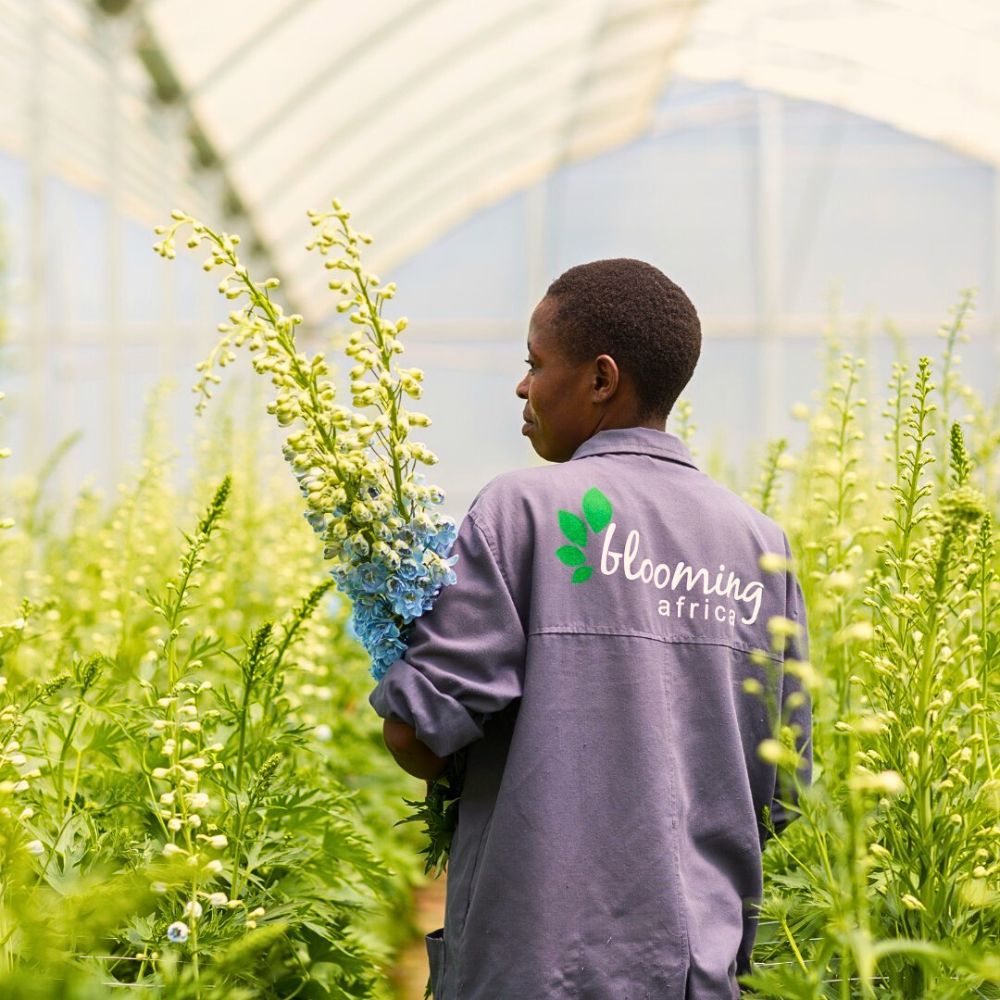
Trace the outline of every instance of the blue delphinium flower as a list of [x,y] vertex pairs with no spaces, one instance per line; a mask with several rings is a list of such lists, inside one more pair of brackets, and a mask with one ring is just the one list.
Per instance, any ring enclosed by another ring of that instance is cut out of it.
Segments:
[[446,555],[455,541],[457,533],[455,524],[451,521],[447,521],[441,527],[429,540],[428,544],[435,552],[441,555]]
[[415,578],[405,579],[398,574],[389,579],[387,586],[387,593],[391,599],[393,612],[405,621],[410,621],[421,614],[423,610],[423,592]]
[[371,547],[367,540],[362,537],[352,536],[345,540],[343,548],[346,553],[350,556],[352,560],[360,560],[370,555],[371,551]]
[[422,561],[415,558],[410,557],[402,559],[400,565],[395,574],[399,580],[410,582],[418,580],[424,572]]
[[[372,673],[378,680],[387,671],[389,666],[402,655],[406,647],[405,637],[398,624],[391,617],[380,615],[355,618],[355,627],[360,639],[372,658]],[[385,606],[384,611],[391,614],[391,609]]]
[[385,565],[369,561],[354,567],[349,578],[350,586],[364,593],[374,594],[379,592],[386,586],[389,575],[389,569]]
[[325,531],[328,520],[328,515],[324,513],[310,510],[305,512],[304,516],[314,530],[319,533]]
[[455,582],[456,576],[452,568],[458,556],[446,556],[456,537],[454,521],[433,513],[392,530],[384,523],[372,526],[372,544],[359,533],[329,547],[333,556],[339,548],[342,562],[331,571],[340,589],[351,599],[353,607],[347,630],[367,649],[372,661],[371,673],[376,680],[382,677],[390,665],[404,653],[410,624],[420,615],[429,611],[442,587]]

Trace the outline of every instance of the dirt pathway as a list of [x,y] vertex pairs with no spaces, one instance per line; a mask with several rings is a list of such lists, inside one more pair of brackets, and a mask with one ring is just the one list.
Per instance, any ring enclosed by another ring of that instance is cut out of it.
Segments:
[[426,948],[423,935],[443,926],[444,918],[446,874],[416,889],[414,896],[414,923],[420,930],[420,936],[402,949],[397,964],[390,974],[398,1000],[422,1000],[429,972]]

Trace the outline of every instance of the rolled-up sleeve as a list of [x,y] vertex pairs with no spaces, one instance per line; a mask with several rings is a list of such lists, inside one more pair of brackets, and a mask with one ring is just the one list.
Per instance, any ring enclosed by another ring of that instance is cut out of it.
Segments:
[[433,608],[415,620],[405,653],[391,665],[368,699],[379,717],[405,722],[413,727],[417,737],[439,756],[444,757],[483,737],[485,721],[522,694],[526,644],[525,631],[489,533],[470,510],[461,523],[451,555],[459,555],[454,568],[458,581],[441,589]]

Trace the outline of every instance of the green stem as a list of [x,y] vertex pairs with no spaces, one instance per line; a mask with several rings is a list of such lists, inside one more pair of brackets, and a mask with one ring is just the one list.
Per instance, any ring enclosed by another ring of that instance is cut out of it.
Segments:
[[73,804],[77,794],[82,766],[82,751],[77,751],[76,765],[74,769],[72,786],[67,807],[66,818],[66,822],[68,822],[73,810]]
[[9,943],[14,931],[13,927],[8,931],[7,926],[7,893],[8,885],[6,879],[0,879],[0,961],[2,970],[5,974],[10,972],[12,968],[12,954]]
[[808,974],[808,969],[804,960],[787,923],[786,915],[780,912],[779,919],[782,929],[797,960],[803,972]]
[[[351,270],[355,275],[372,319],[372,328],[375,333],[383,364],[386,371],[390,370],[392,353],[386,347],[384,334],[381,328],[377,311],[371,301],[366,284],[363,280],[360,268],[355,268]],[[405,521],[409,521],[411,514],[407,512],[406,506],[402,496],[402,479],[398,456],[394,448],[389,448],[393,472],[395,499],[398,512]],[[394,435],[398,417],[398,406],[394,390],[389,397],[391,426]]]
[[913,436],[914,447],[910,478],[903,506],[904,521],[899,551],[898,574],[900,593],[904,590],[907,582],[908,568],[906,564],[909,554],[910,539],[914,524],[915,510],[920,491],[920,474],[924,465],[923,456],[925,436],[924,425],[927,417],[926,394],[928,390],[926,369],[922,369],[919,376],[916,392],[918,397],[917,418]]
[[[982,667],[980,681],[979,697],[985,698],[989,689],[989,680],[990,660],[988,654],[989,645],[987,641],[989,614],[989,602],[988,598],[989,586],[989,552],[984,545],[982,549],[983,554],[980,565],[980,584],[979,589],[981,630],[979,639],[982,652]],[[984,713],[980,713],[977,719],[977,730],[981,732],[983,739],[984,754],[990,780],[995,782],[995,773],[989,739],[990,728]],[[985,532],[985,518],[980,530]]]
[[[254,794],[254,785],[247,794],[246,806],[242,809],[238,809],[238,817],[234,841],[233,864],[233,874],[231,880],[230,898],[237,899],[240,888],[239,875],[239,859],[242,852],[243,838],[246,825],[246,819],[250,812],[260,800],[260,796]],[[238,796],[236,800],[238,805]]]
[[251,674],[245,679],[243,696],[238,724],[239,735],[238,746],[236,776],[236,784],[238,788],[241,784],[244,765],[246,736],[246,722],[249,709],[249,702],[254,678]]
[[[239,899],[240,884],[239,883],[239,874],[240,856],[242,852],[242,840],[245,821],[245,810],[239,810],[236,831],[234,839],[233,852],[233,873],[231,879],[230,899]],[[249,800],[246,808],[249,809]]]
[[65,758],[72,738],[83,706],[82,698],[77,704],[66,735],[62,744],[58,761],[57,782],[57,800],[61,807],[63,801]]
[[[951,534],[945,534],[941,543],[941,551],[936,565],[933,597],[931,602],[927,633],[924,637],[925,643],[919,672],[918,709],[920,724],[926,726],[933,676],[934,656],[939,620],[939,607],[944,594],[951,541]],[[931,744],[930,738],[924,738],[920,744],[918,779],[921,785],[918,803],[918,825],[920,832],[920,841],[928,846],[931,855],[921,876],[921,887],[934,867],[935,846],[931,826],[931,786],[928,755]],[[925,911],[919,910],[918,915],[922,936],[926,936],[926,926]]]

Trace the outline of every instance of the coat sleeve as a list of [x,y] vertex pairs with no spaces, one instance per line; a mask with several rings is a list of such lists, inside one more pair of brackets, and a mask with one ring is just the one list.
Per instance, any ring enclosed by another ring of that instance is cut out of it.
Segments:
[[[786,669],[782,673],[781,696],[781,718],[783,723],[798,729],[794,744],[802,759],[796,775],[800,785],[805,787],[811,784],[813,765],[811,703],[808,691],[802,687],[800,678]],[[789,639],[785,652],[785,660],[808,661],[809,651],[808,625],[803,594],[796,574],[790,569],[786,572],[786,617],[796,622],[800,628],[799,635]],[[778,834],[799,815],[775,800],[780,798],[791,805],[798,804],[798,791],[790,775],[778,774],[770,814]],[[796,692],[801,693],[801,702],[790,708],[787,700]],[[786,557],[791,561],[791,551],[786,537],[785,541]]]
[[460,526],[451,554],[459,557],[455,566],[456,582],[442,588],[432,609],[415,619],[405,653],[390,666],[368,699],[380,717],[404,722],[414,727],[417,737],[439,756],[445,757],[484,735],[483,724],[494,714],[522,694],[526,645],[525,630],[487,530],[470,510]]

